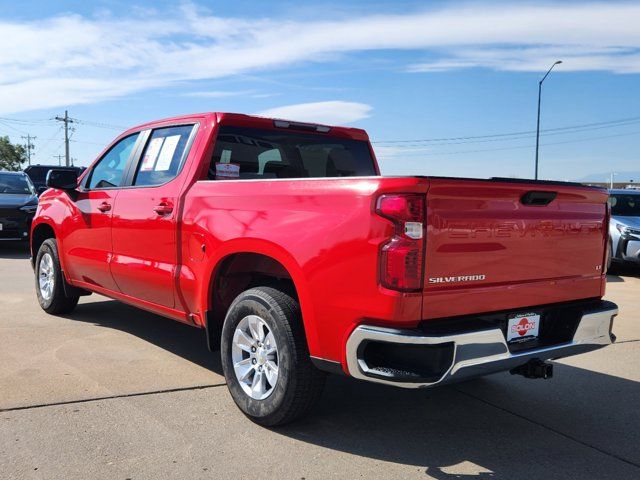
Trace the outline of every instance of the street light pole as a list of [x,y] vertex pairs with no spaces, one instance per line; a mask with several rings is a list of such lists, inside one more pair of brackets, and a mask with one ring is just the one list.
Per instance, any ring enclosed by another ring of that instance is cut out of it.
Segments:
[[539,147],[540,120],[541,96],[541,92],[542,84],[549,74],[553,68],[557,65],[563,62],[559,60],[552,65],[544,76],[539,82],[538,100],[537,117],[536,145],[535,158],[535,179],[538,180]]

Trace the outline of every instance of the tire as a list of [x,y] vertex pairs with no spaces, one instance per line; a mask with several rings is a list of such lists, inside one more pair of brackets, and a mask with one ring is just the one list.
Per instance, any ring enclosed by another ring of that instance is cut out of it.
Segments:
[[[249,289],[238,296],[231,305],[227,313],[222,330],[221,350],[223,370],[231,396],[239,408],[249,419],[261,425],[273,427],[291,422],[306,414],[320,398],[326,375],[316,368],[311,362],[298,303],[287,293],[271,287],[258,287]],[[242,357],[242,366],[235,367]],[[263,337],[260,342],[260,333]]]
[[50,314],[63,314],[71,312],[77,305],[79,298],[78,296],[65,296],[64,281],[60,264],[56,241],[53,237],[44,241],[40,247],[36,257],[35,268],[35,280],[36,292],[39,304],[44,311]]

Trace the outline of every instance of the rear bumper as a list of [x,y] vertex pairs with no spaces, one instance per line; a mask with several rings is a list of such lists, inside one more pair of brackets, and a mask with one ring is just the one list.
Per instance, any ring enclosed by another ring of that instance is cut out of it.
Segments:
[[[602,302],[598,308],[585,312],[580,319],[572,339],[560,344],[515,352],[510,352],[504,333],[500,328],[438,336],[423,335],[412,330],[404,330],[362,325],[356,328],[349,337],[346,346],[347,365],[351,376],[359,379],[409,388],[422,388],[455,382],[496,372],[509,370],[524,364],[533,359],[546,360],[561,358],[591,351],[613,343],[615,339],[611,332],[613,321],[618,312],[617,306],[611,302]],[[416,369],[412,371],[369,365],[365,359],[364,351],[367,344],[372,343],[393,344],[393,348],[405,346],[414,351],[431,351],[434,365],[429,375],[417,374],[416,371],[425,371],[424,367],[416,364]]]

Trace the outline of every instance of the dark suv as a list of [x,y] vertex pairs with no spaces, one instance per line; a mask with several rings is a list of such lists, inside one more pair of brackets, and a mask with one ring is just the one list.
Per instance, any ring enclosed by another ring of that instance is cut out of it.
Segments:
[[79,175],[86,169],[83,167],[67,167],[51,165],[32,165],[27,167],[24,171],[29,177],[34,185],[38,195],[47,189],[46,184],[46,178],[49,171],[54,169],[57,170],[66,170],[75,171]]

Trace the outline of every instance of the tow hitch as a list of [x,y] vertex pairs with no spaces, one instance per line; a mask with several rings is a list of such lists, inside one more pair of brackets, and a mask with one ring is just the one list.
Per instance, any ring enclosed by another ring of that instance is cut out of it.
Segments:
[[539,379],[537,378],[548,379],[553,377],[553,364],[536,359],[533,359],[525,364],[510,370],[511,375],[520,375],[530,379]]

